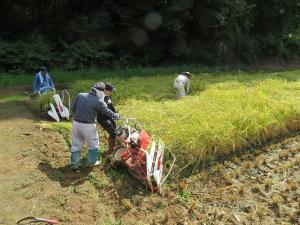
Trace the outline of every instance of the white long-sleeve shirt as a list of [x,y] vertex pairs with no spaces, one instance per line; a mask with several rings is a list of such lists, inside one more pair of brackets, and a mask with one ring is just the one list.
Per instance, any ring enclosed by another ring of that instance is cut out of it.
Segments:
[[184,86],[186,94],[190,93],[189,92],[189,78],[187,76],[183,75],[178,75],[174,82],[175,83],[182,83]]

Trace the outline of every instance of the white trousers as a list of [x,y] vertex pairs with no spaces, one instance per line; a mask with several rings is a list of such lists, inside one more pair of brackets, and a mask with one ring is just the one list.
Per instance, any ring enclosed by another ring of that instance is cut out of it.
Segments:
[[184,84],[183,84],[180,82],[174,82],[174,89],[176,94],[176,98],[179,99],[186,96],[185,91]]
[[87,146],[88,150],[93,149],[98,149],[99,147],[99,140],[98,133],[96,128],[96,124],[86,124],[73,121],[72,128],[72,143],[71,152],[81,151],[83,144],[87,143]]

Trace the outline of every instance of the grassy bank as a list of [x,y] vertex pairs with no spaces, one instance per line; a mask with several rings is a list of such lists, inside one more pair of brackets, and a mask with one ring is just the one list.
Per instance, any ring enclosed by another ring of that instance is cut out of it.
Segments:
[[60,75],[53,75],[57,83],[69,83],[70,91],[73,95],[83,91],[88,91],[93,83],[100,80],[113,82],[117,88],[114,98],[121,115],[135,117],[149,133],[165,142],[167,149],[174,151],[179,158],[187,160],[192,159],[210,159],[218,155],[226,154],[249,145],[255,145],[283,135],[290,131],[300,129],[300,107],[298,103],[300,98],[300,70],[273,73],[259,72],[251,73],[239,72],[221,72],[217,70],[207,70],[196,67],[192,67],[190,71],[195,74],[191,83],[191,96],[178,101],[174,99],[172,83],[176,73],[185,69],[179,67],[155,69],[151,68],[120,71],[93,71],[61,72]]
[[[93,68],[89,69],[72,71],[60,70],[49,70],[55,84],[71,84],[75,81],[82,80],[90,80],[117,79],[126,79],[132,77],[138,77],[161,76],[166,76],[178,73],[179,72],[189,70],[206,72],[213,73],[223,73],[221,69],[216,68],[212,68],[196,65],[189,66],[177,66],[163,67],[151,68],[153,67],[145,68],[136,68],[115,70],[105,69],[99,69]],[[31,85],[34,77],[34,73],[30,74],[14,74],[0,73],[0,86],[23,85]]]

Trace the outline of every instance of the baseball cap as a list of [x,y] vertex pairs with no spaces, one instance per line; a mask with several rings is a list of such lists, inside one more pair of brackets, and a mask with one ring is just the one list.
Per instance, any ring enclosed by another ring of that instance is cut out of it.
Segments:
[[115,91],[116,89],[113,84],[109,83],[105,83],[105,90],[111,91]]

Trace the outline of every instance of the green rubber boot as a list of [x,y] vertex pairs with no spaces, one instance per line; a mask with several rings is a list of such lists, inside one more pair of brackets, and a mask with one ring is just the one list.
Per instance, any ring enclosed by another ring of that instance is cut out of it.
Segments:
[[78,169],[80,166],[81,152],[79,151],[75,151],[77,152],[71,152],[71,168],[74,169]]
[[100,161],[98,160],[99,156],[99,150],[97,149],[90,149],[88,150],[87,163],[86,161],[87,166],[96,166],[100,164]]

